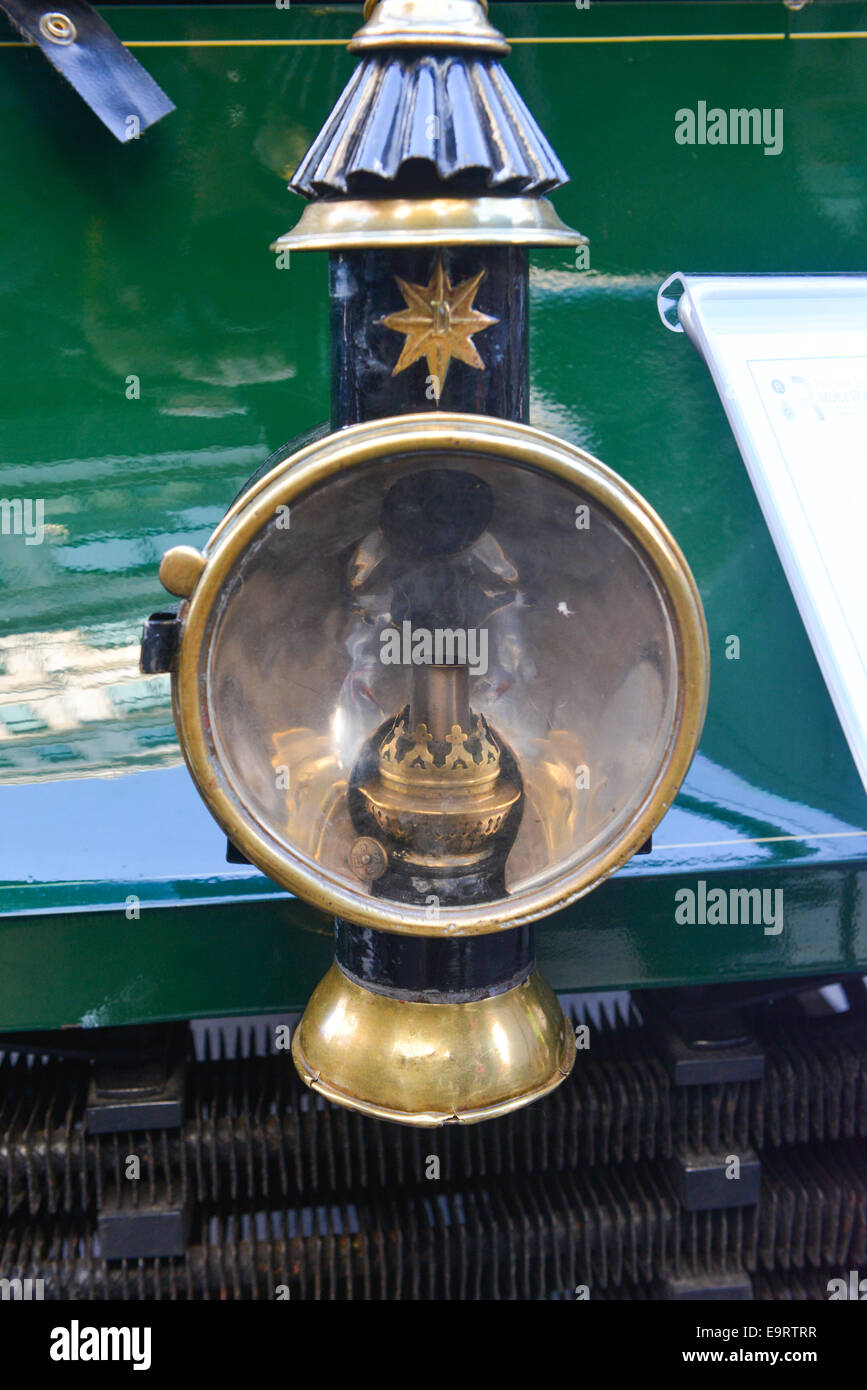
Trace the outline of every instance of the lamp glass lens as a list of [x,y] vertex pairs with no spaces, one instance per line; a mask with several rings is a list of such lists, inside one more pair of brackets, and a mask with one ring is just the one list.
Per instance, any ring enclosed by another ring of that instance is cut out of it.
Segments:
[[623,835],[654,788],[676,729],[678,696],[677,640],[670,606],[655,571],[625,525],[571,483],[538,469],[483,454],[427,453],[384,457],[337,475],[275,513],[230,572],[212,613],[200,671],[204,721],[219,774],[271,839],[310,867],[357,892],[375,892],[352,865],[351,851],[359,833],[350,813],[348,789],[362,750],[377,729],[407,706],[431,664],[428,719],[447,734],[456,707],[447,669],[448,698],[439,699],[437,678],[463,654],[463,694],[515,757],[523,785],[523,810],[504,876],[509,897],[569,878]]

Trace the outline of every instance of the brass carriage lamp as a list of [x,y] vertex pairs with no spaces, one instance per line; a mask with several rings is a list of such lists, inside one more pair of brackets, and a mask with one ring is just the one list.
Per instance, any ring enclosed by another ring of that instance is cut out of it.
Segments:
[[418,1125],[478,1121],[524,1105],[558,1086],[574,1061],[574,1038],[555,996],[534,967],[534,922],[600,883],[644,843],[677,792],[698,743],[707,694],[707,645],[700,600],[684,558],[658,516],[628,484],[585,451],[527,425],[527,246],[581,244],[543,197],[567,175],[498,62],[508,48],[478,0],[378,0],[350,46],[363,60],[290,185],[311,200],[297,227],[274,245],[330,252],[333,432],[303,447],[282,449],[232,506],[201,554],[183,546],[166,553],[159,574],[182,600],[172,685],[179,740],[202,796],[235,845],[270,878],[336,916],[336,961],[310,1000],[292,1044],[303,1080],[330,1099],[373,1116]]

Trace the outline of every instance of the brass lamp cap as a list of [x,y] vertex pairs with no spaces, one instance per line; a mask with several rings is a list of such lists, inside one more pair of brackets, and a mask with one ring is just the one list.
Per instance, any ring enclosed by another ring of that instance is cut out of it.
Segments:
[[350,52],[365,52],[373,49],[409,47],[420,49],[468,50],[504,54],[509,53],[509,46],[502,34],[489,23],[485,0],[377,0],[367,0],[364,10],[365,25],[353,37],[348,46]]
[[554,993],[537,971],[516,987],[488,998],[456,1003],[413,1002],[367,989],[334,965],[316,989],[294,1035],[291,1052],[303,1081],[331,1101],[375,1118],[426,1128],[452,1123],[469,1124],[501,1116],[540,1098],[559,1086],[571,1070],[575,1056],[575,1037]]

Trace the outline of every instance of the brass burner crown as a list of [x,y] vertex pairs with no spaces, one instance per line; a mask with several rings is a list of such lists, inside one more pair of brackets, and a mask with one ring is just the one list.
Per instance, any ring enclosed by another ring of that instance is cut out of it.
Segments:
[[418,723],[412,733],[408,732],[409,710],[408,705],[396,718],[392,729],[380,745],[379,760],[380,772],[385,779],[406,786],[445,785],[471,787],[488,785],[498,777],[500,768],[500,750],[483,716],[473,714],[467,731],[455,723],[444,739],[435,739],[425,723]]

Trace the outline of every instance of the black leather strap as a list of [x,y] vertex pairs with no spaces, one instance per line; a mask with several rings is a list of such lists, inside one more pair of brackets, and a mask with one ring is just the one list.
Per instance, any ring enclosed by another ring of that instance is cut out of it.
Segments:
[[[83,0],[55,0],[54,4],[36,0],[0,0],[0,5],[20,32],[38,45],[55,68],[63,75],[111,132],[123,143],[135,138],[149,126],[174,109],[174,105],[153,79],[124,46],[106,22]],[[67,20],[71,28],[58,21],[43,20],[53,15]]]

